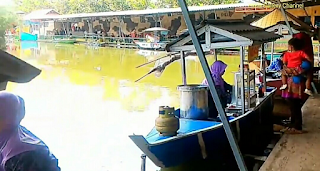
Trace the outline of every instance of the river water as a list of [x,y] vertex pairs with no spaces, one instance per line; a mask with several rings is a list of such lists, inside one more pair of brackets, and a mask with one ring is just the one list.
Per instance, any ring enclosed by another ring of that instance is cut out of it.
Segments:
[[[179,93],[175,88],[182,82],[180,62],[176,62],[167,67],[160,78],[151,75],[136,83],[134,81],[149,71],[155,64],[151,64],[137,69],[135,67],[148,61],[164,55],[164,52],[156,52],[122,49],[105,48],[89,49],[83,46],[69,45],[60,45],[40,43],[26,43],[17,45],[12,45],[8,52],[41,69],[42,73],[30,83],[22,84],[9,83],[8,90],[20,95],[26,100],[26,116],[22,124],[32,131],[46,143],[59,160],[59,164],[65,171],[130,171],[140,171],[141,152],[127,136],[134,133],[144,135],[150,131],[158,114],[158,106],[163,105],[179,107]],[[204,77],[200,62],[196,57],[190,57],[186,62],[188,83],[201,83]],[[239,57],[231,56],[219,56],[219,59],[229,64],[224,78],[229,83],[233,84],[233,76],[232,72],[238,69]],[[159,169],[147,159],[147,171],[154,171]],[[214,60],[213,56],[207,56],[210,65]]]

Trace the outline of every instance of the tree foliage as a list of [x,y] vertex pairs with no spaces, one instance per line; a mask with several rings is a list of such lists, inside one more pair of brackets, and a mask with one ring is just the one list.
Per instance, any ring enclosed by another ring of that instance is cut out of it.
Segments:
[[3,6],[0,6],[0,49],[3,49],[5,46],[5,31],[8,29],[13,27],[13,24],[15,24],[17,20],[17,16],[12,12],[13,10],[11,8]]
[[[134,10],[139,10],[159,8],[179,7],[178,0],[14,0],[19,9],[20,10],[28,13],[35,10],[42,9],[48,9],[48,8],[57,10],[60,14],[82,13],[103,12],[113,11]],[[198,6],[209,5],[222,4],[235,3],[240,0],[186,0],[187,4],[191,6]]]

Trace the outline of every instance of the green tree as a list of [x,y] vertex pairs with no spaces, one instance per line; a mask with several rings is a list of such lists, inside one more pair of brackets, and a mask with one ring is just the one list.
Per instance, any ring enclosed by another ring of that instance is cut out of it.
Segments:
[[[149,0],[14,0],[17,5],[18,5],[18,9],[27,13],[35,10],[42,9],[46,9],[51,8],[57,10],[61,14],[83,13],[104,12],[113,11],[136,10],[140,10],[156,8],[170,8],[179,7],[178,0],[155,0],[157,1]],[[225,4],[238,2],[240,0],[186,0],[187,4],[191,6],[216,5],[214,4]]]
[[17,20],[17,16],[12,11],[14,10],[8,7],[0,6],[0,49],[6,48],[5,47],[5,31],[13,26]]
[[[200,6],[209,5],[226,4],[237,3],[240,1],[238,0],[186,0],[186,3],[190,6]],[[169,7],[172,8],[179,7],[179,5],[178,0],[158,0],[157,2],[157,6],[163,8]]]
[[14,1],[16,5],[18,10],[28,13],[29,13],[35,10],[44,9],[49,9],[54,8],[54,6],[53,1],[47,0],[14,0]]

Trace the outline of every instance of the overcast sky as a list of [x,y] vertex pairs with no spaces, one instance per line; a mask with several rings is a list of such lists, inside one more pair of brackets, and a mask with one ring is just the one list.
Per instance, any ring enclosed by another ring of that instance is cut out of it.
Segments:
[[1,1],[0,6],[13,5],[13,1],[11,0],[0,0]]

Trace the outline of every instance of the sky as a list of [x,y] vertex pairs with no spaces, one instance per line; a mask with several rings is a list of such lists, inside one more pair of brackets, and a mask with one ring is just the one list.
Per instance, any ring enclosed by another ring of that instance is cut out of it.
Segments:
[[1,1],[0,6],[4,6],[13,5],[13,0],[0,0]]

